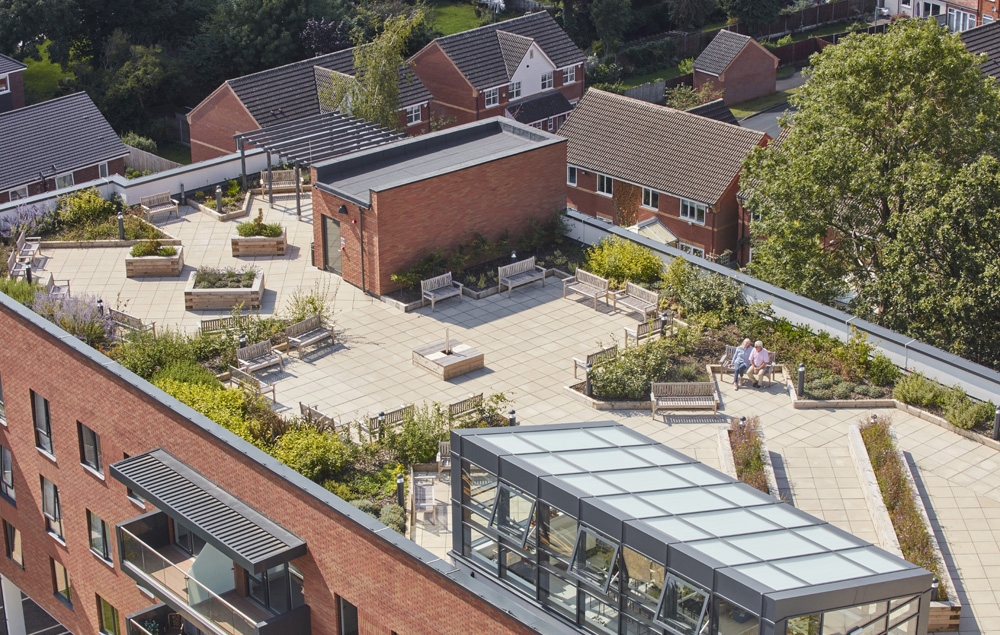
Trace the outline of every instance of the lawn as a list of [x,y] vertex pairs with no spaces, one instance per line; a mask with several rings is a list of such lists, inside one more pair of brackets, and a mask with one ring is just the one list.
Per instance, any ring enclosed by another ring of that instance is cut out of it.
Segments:
[[787,102],[790,97],[800,89],[794,88],[786,91],[780,91],[773,94],[762,97],[731,106],[730,109],[737,119],[742,119]]
[[432,26],[444,35],[448,35],[480,27],[479,20],[472,5],[468,3],[435,2],[432,6]]
[[163,142],[158,144],[156,154],[166,159],[185,165],[191,164],[191,148],[177,142]]
[[641,75],[639,75],[623,79],[622,84],[624,88],[632,88],[647,83],[657,81],[661,79],[669,80],[682,75],[677,66],[674,66]]
[[796,33],[792,38],[794,42],[803,41],[813,37],[821,37],[846,32],[849,25],[853,22],[841,22],[825,25],[816,29]]
[[27,58],[23,61],[28,66],[23,75],[24,86],[27,104],[36,103],[54,98],[60,93],[59,80],[65,77],[72,77],[72,72],[64,71],[59,64],[50,61],[47,51],[50,42],[46,41],[38,48],[38,59],[32,58]]

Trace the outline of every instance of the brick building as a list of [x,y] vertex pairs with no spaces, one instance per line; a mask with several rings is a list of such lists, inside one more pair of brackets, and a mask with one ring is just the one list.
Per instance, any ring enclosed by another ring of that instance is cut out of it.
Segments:
[[738,200],[739,177],[743,160],[755,147],[765,145],[769,138],[766,134],[693,114],[590,88],[558,134],[567,138],[567,202],[569,207],[620,225],[631,226],[656,218],[673,236],[667,242],[699,256],[720,255],[727,251],[735,255],[741,226]]
[[974,54],[984,54],[988,57],[981,67],[984,73],[1000,80],[1000,22],[987,22],[981,26],[964,32],[960,36],[968,51]]
[[696,59],[693,66],[693,80],[696,91],[709,83],[721,91],[725,104],[735,104],[774,93],[776,89],[776,70],[779,63],[778,58],[750,37],[726,30],[722,30]]
[[541,129],[553,131],[559,127],[584,92],[583,53],[547,12],[542,11],[434,40],[409,59],[413,69],[432,95],[432,114],[461,124],[496,116],[504,116]]
[[887,14],[893,16],[933,18],[946,25],[951,32],[963,32],[978,26],[985,25],[997,20],[999,15],[995,0],[882,0],[881,4]]
[[60,189],[115,174],[125,175],[124,159],[130,153],[88,95],[82,92],[0,114],[0,137],[3,141],[3,150],[0,154],[0,204],[45,192]]
[[[332,75],[354,76],[354,49],[352,48],[228,80],[207,97],[187,115],[191,136],[192,160],[196,162],[225,155],[239,150],[233,135],[300,119],[327,111],[322,102]],[[399,71],[399,128],[412,136],[430,131],[429,92],[404,64]]]
[[4,55],[0,54],[0,113],[23,107],[25,103],[23,85],[23,72],[27,67],[22,63]]
[[436,557],[143,380],[4,295],[0,294],[0,505],[6,557],[0,557],[4,602],[9,635],[25,633],[19,610],[21,589],[75,635],[139,633],[145,621],[177,613],[187,634],[378,635],[427,633],[560,634],[572,632],[554,618]]
[[432,251],[448,252],[478,233],[493,241],[507,231],[515,238],[529,228],[530,219],[544,220],[565,207],[564,173],[566,161],[566,140],[507,119],[495,118],[381,146],[313,167],[314,266],[341,273],[344,280],[380,296],[396,288],[389,276],[407,269]]

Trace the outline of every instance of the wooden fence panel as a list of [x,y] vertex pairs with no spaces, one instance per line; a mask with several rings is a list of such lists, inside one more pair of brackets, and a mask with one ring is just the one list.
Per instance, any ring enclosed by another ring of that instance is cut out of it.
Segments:
[[142,172],[149,171],[156,173],[183,166],[181,164],[131,146],[128,146],[130,154],[125,160],[125,164],[126,168],[130,168]]

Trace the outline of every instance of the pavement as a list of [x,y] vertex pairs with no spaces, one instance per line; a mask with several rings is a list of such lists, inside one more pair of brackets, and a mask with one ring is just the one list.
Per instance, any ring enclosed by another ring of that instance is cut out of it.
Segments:
[[[918,486],[963,605],[961,632],[966,635],[1000,635],[1000,524],[1000,453],[898,410],[834,409],[794,410],[781,383],[735,392],[727,377],[716,378],[721,396],[720,416],[687,412],[651,418],[648,411],[596,411],[569,396],[563,387],[574,383],[572,360],[623,338],[623,327],[636,324],[637,317],[577,297],[564,299],[557,279],[516,289],[510,298],[501,293],[479,301],[451,299],[407,314],[362,294],[333,274],[315,269],[308,261],[311,225],[295,218],[294,203],[283,200],[265,210],[265,220],[285,222],[292,248],[286,257],[252,261],[265,270],[268,291],[261,313],[279,312],[294,288],[326,287],[335,312],[336,341],[289,360],[282,371],[266,371],[260,377],[277,381],[277,411],[297,414],[299,401],[317,405],[323,413],[353,419],[408,403],[453,402],[477,392],[502,392],[512,399],[520,425],[599,420],[616,421],[718,469],[717,428],[729,416],[760,416],[783,497],[799,508],[872,542],[877,540],[848,452],[847,427],[875,413],[891,417],[902,449],[917,471]],[[235,230],[235,221],[222,223],[190,210],[164,228],[185,241],[185,274],[182,279],[126,280],[123,261],[126,249],[49,249],[45,270],[72,279],[73,294],[89,293],[126,303],[130,314],[191,331],[204,314],[183,311],[182,287],[197,265],[237,263],[229,254],[228,238]],[[443,339],[447,328],[451,337],[485,352],[485,368],[444,382],[412,364],[412,349]],[[435,487],[440,509],[436,518],[420,519],[414,529],[415,541],[445,559],[450,543],[450,493],[445,482]]]
[[[746,128],[766,133],[775,140],[781,132],[781,127],[778,122],[779,119],[795,112],[795,108],[784,102],[759,113],[747,117],[740,121],[740,126]],[[776,93],[799,87],[805,83],[806,78],[802,76],[801,69],[797,69],[793,75],[776,81]]]

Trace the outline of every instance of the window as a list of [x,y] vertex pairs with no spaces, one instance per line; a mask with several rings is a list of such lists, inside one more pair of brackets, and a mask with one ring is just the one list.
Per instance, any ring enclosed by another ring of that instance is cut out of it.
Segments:
[[721,598],[717,598],[716,609],[716,622],[718,626],[718,635],[737,635],[748,632],[759,632],[759,618],[751,612],[744,609]]
[[499,101],[499,92],[497,88],[487,89],[484,93],[485,101],[485,107],[488,108],[493,107],[498,105]]
[[617,558],[619,546],[610,540],[598,535],[596,531],[582,526],[579,531],[569,571],[571,575],[591,585],[602,592],[607,593],[612,580],[617,577]]
[[553,88],[553,72],[550,71],[542,74],[541,79],[541,90],[545,90]]
[[6,424],[6,420],[4,402],[3,392],[2,377],[0,377],[0,423]]
[[66,603],[72,606],[72,589],[69,574],[63,565],[54,559],[50,558],[53,581],[54,594]]
[[0,76],[0,94],[10,92],[9,83],[9,75]]
[[[142,496],[135,492],[131,488],[127,488],[126,493],[128,498],[134,503],[144,508],[145,501]],[[128,459],[130,455],[126,453],[123,453],[124,459]]]
[[21,540],[21,534],[16,528],[3,520],[4,537],[5,541],[5,552],[7,557],[23,569],[23,560]]
[[9,199],[13,201],[29,197],[28,196],[28,189],[27,185],[17,188],[16,188],[9,191]]
[[100,444],[100,436],[84,424],[77,422],[80,448],[80,460],[81,464],[99,473],[102,473],[102,466]]
[[31,391],[32,404],[35,432],[36,447],[50,455],[54,455],[54,451],[51,433],[50,414],[48,401],[33,391]]
[[901,6],[906,8],[910,8],[911,6],[911,0],[901,0]]
[[977,15],[952,8],[948,8],[948,18],[947,16],[949,30],[952,32],[963,32],[976,26],[976,16]]
[[982,17],[982,24],[984,25],[990,23],[994,21],[994,19],[992,16],[984,15]]
[[13,479],[13,471],[12,454],[8,448],[0,446],[0,493],[12,502],[16,501]]
[[550,132],[554,131],[554,125],[555,123],[554,118],[549,118],[547,124],[547,128]]
[[99,170],[99,177],[103,178],[107,178],[109,174],[109,166],[107,162],[98,165]]
[[680,218],[704,225],[707,205],[684,199],[681,199],[680,212]]
[[535,499],[523,494],[504,484],[500,484],[490,523],[491,527],[512,538],[523,545],[528,538],[528,530],[534,526],[534,513]]
[[687,243],[679,242],[678,244],[678,248],[686,253],[703,258],[705,257],[705,251],[701,248]]
[[508,100],[512,101],[521,98],[521,82],[511,82],[508,87]]
[[658,621],[677,633],[683,635],[696,635],[700,632],[700,628],[707,616],[707,610],[709,596],[707,592],[689,583],[673,574],[667,574],[664,584],[665,587],[657,614]]
[[90,546],[90,550],[96,555],[106,561],[111,562],[110,533],[108,524],[95,514],[87,509],[87,518]]
[[406,108],[406,121],[407,125],[412,125],[422,122],[421,105],[417,105],[415,106],[411,106]]
[[489,518],[492,512],[497,488],[497,481],[496,476],[481,468],[467,461],[463,461],[462,470],[463,485],[462,500],[463,506],[468,507]]
[[100,596],[97,596],[99,613],[99,632],[105,635],[122,635],[119,627],[118,610]]
[[59,496],[58,487],[50,481],[44,477],[41,477],[43,515],[45,516],[46,526],[46,531],[61,541],[63,538],[63,528]]
[[338,596],[339,630],[339,635],[358,635],[359,631],[357,608],[349,602]]
[[74,185],[74,178],[72,173],[68,174],[62,175],[55,177],[55,185],[56,189],[61,189],[71,187]]
[[567,171],[567,184],[575,186],[577,185],[577,168],[574,166],[568,166]]
[[613,195],[613,180],[611,177],[601,174],[597,174],[597,192],[610,196]]
[[256,602],[278,614],[282,614],[300,606],[304,603],[302,592],[303,579],[301,571],[285,562],[272,567],[261,573],[247,572],[247,595]]
[[563,85],[572,83],[576,81],[576,70],[575,66],[562,70],[563,78]]
[[643,196],[642,205],[647,208],[657,210],[659,209],[658,192],[649,188],[643,188]]

